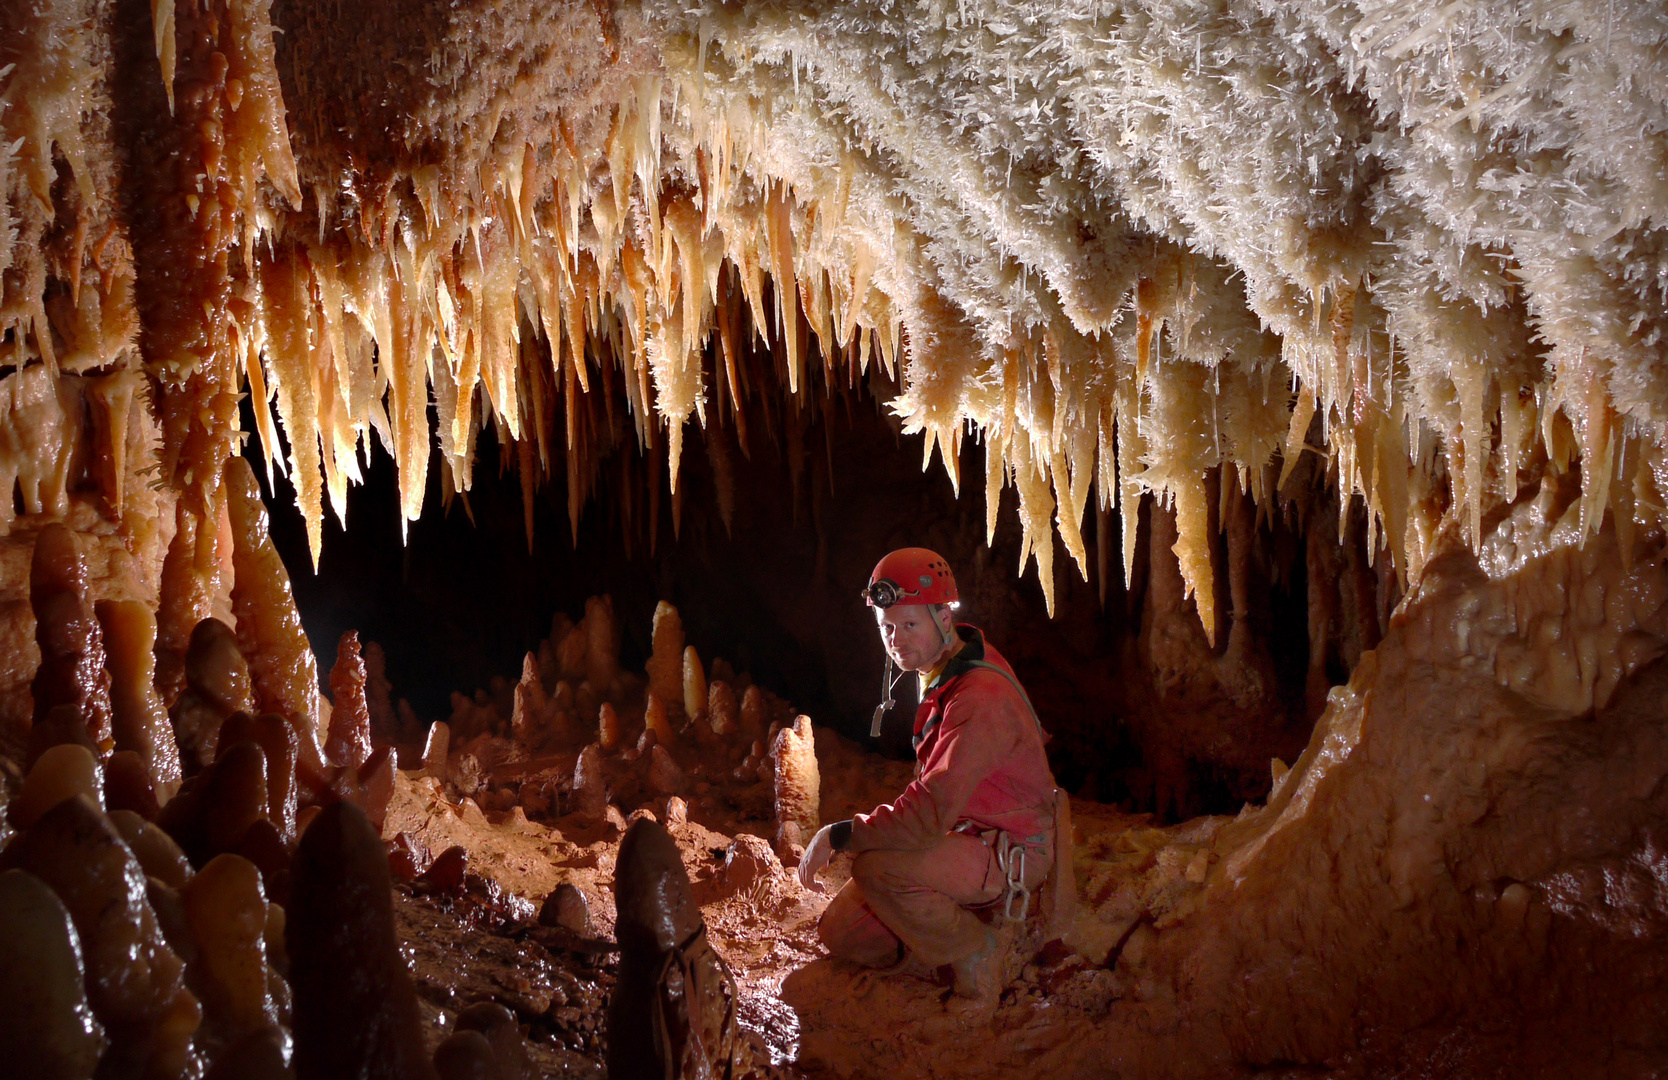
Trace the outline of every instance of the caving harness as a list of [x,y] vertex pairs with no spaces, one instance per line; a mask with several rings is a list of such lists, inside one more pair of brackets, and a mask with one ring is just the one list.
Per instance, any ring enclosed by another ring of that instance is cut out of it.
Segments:
[[[1004,892],[994,903],[1001,904],[1000,916],[1005,922],[1024,923],[1030,913],[1031,889],[1026,883],[1027,851],[1034,848],[1040,856],[1046,852],[1047,835],[1043,832],[1024,838],[1015,838],[1005,830],[981,828],[975,821],[964,820],[953,828],[952,832],[973,836],[989,846],[1004,877]],[[983,659],[969,659],[962,661],[967,667],[992,671],[1002,676],[1016,691],[1037,728],[1041,740],[1046,743],[1049,737],[1025,691],[1016,678],[1003,667]],[[917,747],[927,737],[940,720],[935,715],[925,728],[911,740]]]
[[984,843],[990,848],[1004,879],[1003,893],[984,907],[1000,906],[999,913],[1004,922],[1024,923],[1030,914],[1031,890],[1025,881],[1028,849],[1034,847],[1043,852],[1047,837],[1045,832],[1017,840],[1004,830],[982,828],[975,822],[966,819],[952,829],[953,833],[967,835]]

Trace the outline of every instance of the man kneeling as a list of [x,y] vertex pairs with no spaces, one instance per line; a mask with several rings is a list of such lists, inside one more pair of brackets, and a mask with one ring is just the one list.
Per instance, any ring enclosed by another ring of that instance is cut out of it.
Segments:
[[957,994],[977,998],[995,995],[1002,961],[996,936],[978,911],[1023,920],[1031,892],[1047,878],[1054,858],[1054,782],[1044,751],[1042,730],[1011,668],[975,627],[952,622],[958,593],[948,564],[930,549],[908,548],[892,552],[878,563],[863,594],[874,611],[888,659],[886,699],[877,711],[874,735],[891,697],[891,665],[920,675],[921,693],[912,736],[917,758],[916,777],[894,802],[821,829],[808,845],[797,871],[804,887],[823,891],[816,877],[838,850],[856,854],[851,879],[832,900],[818,925],[819,935],[833,956],[876,967],[890,967],[911,956],[927,966],[951,965]]

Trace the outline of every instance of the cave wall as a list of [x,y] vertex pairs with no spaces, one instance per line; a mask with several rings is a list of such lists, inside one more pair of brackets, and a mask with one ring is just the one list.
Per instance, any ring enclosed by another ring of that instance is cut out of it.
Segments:
[[1321,1061],[1342,1075],[1651,1074],[1665,1054],[1660,1025],[1664,921],[1660,849],[1668,759],[1662,733],[1667,584],[1660,558],[1620,547],[1612,530],[1583,545],[1559,542],[1575,535],[1572,485],[1549,484],[1491,522],[1481,558],[1455,543],[1431,565],[1393,617],[1385,638],[1336,690],[1303,755],[1261,806],[1222,823],[1203,849],[1197,883],[1129,933],[1117,964],[1139,1006],[1107,1023],[1107,1047],[1131,1047],[1114,1065],[1149,1075],[1213,1075],[1233,1062],[1263,1067]]

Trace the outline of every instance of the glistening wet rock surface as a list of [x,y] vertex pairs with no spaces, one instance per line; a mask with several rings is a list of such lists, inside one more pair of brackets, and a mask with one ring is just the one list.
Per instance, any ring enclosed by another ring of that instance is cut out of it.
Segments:
[[458,896],[418,895],[407,886],[396,886],[394,905],[403,954],[410,965],[431,1038],[435,1043],[455,1029],[458,1015],[477,1002],[496,1002],[508,1008],[527,1031],[528,1052],[539,1076],[602,1077],[603,1015],[614,978],[615,961],[611,953],[561,947],[565,942],[541,943],[538,924],[506,917],[501,904],[495,904],[478,882]]

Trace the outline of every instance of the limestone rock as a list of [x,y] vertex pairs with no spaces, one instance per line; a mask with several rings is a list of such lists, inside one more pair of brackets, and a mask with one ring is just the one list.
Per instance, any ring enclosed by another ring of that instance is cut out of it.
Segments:
[[538,918],[540,925],[566,929],[579,936],[588,937],[593,933],[588,904],[584,894],[574,885],[564,882],[549,894],[541,907]]

